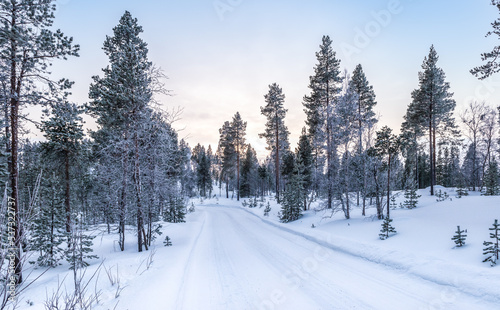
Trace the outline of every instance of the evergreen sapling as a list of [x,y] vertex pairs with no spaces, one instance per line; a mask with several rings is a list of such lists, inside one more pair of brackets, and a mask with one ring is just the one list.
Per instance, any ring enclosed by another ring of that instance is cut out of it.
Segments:
[[455,242],[456,246],[457,247],[461,247],[465,245],[465,241],[467,236],[465,233],[466,233],[466,230],[461,230],[459,225],[458,227],[457,225],[457,231],[455,232],[456,234],[450,239],[453,240]]
[[422,196],[417,194],[417,192],[416,183],[414,179],[407,187],[405,190],[404,195],[405,200],[402,206],[409,209],[413,209],[417,207],[418,201],[418,199]]
[[269,212],[271,211],[270,204],[268,201],[267,204],[264,210],[264,216],[268,216],[267,217],[269,216]]
[[485,247],[483,250],[483,255],[484,255],[488,256],[482,261],[485,262],[489,261],[491,266],[492,266],[496,265],[497,261],[498,261],[500,252],[499,245],[500,233],[499,235],[500,228],[500,224],[499,224],[497,219],[496,218],[492,228],[488,229],[494,232],[490,233],[490,238],[494,240],[490,242],[484,240],[483,244]]
[[172,246],[171,238],[168,236],[166,236],[164,242],[163,241],[164,245],[164,246],[169,247],[167,246]]
[[397,233],[395,229],[391,224],[391,222],[394,220],[389,217],[385,217],[385,218],[382,224],[382,230],[381,228],[380,232],[379,236],[381,240],[384,240],[390,237],[390,233],[394,234]]

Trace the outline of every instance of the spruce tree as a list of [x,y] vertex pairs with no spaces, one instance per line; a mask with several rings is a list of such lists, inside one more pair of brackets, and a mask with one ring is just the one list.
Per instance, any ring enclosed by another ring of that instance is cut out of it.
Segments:
[[497,265],[496,264],[499,259],[500,250],[499,245],[500,235],[499,230],[500,232],[500,224],[499,224],[497,219],[496,218],[492,228],[489,228],[489,230],[494,231],[490,233],[490,237],[493,241],[484,241],[483,244],[485,247],[483,250],[483,255],[484,255],[488,256],[482,261],[485,262],[489,261],[491,265],[492,266]]
[[286,151],[289,151],[289,146],[288,137],[289,133],[284,121],[287,110],[283,107],[285,96],[278,84],[274,83],[269,86],[269,92],[263,97],[265,98],[266,106],[261,108],[261,114],[267,117],[267,119],[265,132],[260,134],[259,137],[266,139],[267,145],[267,150],[271,151],[271,155],[274,159],[275,171],[275,175],[276,197],[279,204],[280,198],[280,169],[281,165],[280,162]]
[[467,235],[465,234],[465,230],[461,230],[459,225],[458,227],[457,225],[457,231],[456,231],[454,236],[450,239],[455,242],[457,248],[458,247],[462,247],[464,244],[465,246],[465,242]]
[[385,217],[383,222],[382,225],[379,236],[381,240],[384,240],[390,237],[389,233],[390,234],[392,234],[397,233],[395,229],[391,224],[393,220],[387,216],[388,217]]

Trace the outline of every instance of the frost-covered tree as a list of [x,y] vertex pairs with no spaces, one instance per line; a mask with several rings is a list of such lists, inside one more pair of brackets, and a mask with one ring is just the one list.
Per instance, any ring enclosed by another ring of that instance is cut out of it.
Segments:
[[[57,266],[63,255],[64,248],[62,245],[64,241],[68,241],[68,235],[65,228],[64,199],[61,183],[61,178],[56,175],[55,171],[44,177],[44,181],[41,185],[40,199],[35,208],[35,215],[32,230],[31,243],[30,250],[38,252],[37,264],[40,266],[48,266],[53,267]],[[42,176],[40,174],[40,182]]]
[[499,259],[500,251],[499,245],[500,235],[500,225],[496,218],[494,224],[493,222],[493,227],[489,228],[490,231],[493,231],[489,234],[492,241],[484,241],[483,244],[485,247],[482,254],[488,256],[482,261],[485,262],[489,261],[492,267],[496,264]]
[[49,66],[54,59],[65,59],[69,56],[78,56],[79,46],[74,44],[72,38],[66,36],[59,30],[54,30],[53,26],[55,6],[55,0],[39,1],[11,0],[1,0],[0,5],[0,15],[3,21],[0,25],[0,61],[3,72],[8,72],[7,83],[9,107],[8,114],[10,131],[8,135],[10,142],[8,146],[10,153],[9,178],[11,205],[14,209],[15,217],[13,226],[15,249],[14,262],[16,279],[18,283],[22,283],[21,250],[21,230],[19,194],[19,163],[18,159],[19,147],[19,127],[22,120],[20,113],[20,108],[28,104],[37,104],[45,101],[47,97],[45,92],[36,90],[36,83],[47,83],[47,89],[52,92],[68,89],[73,84],[64,79],[54,83],[49,77]]
[[71,207],[71,182],[72,178],[70,175],[71,166],[75,163],[80,150],[82,140],[84,135],[81,115],[83,110],[72,103],[65,101],[52,106],[52,109],[44,111],[45,118],[41,123],[40,128],[48,142],[41,144],[44,151],[51,160],[61,163],[64,168],[64,201],[66,221],[66,232],[70,237],[72,224],[71,219],[72,210]]
[[358,182],[357,187],[358,191],[357,202],[359,206],[359,195],[361,194],[363,201],[363,216],[365,213],[366,201],[365,197],[367,184],[366,165],[365,146],[363,142],[363,136],[365,132],[377,122],[376,116],[373,109],[376,104],[376,97],[372,85],[370,85],[362,68],[361,64],[358,64],[355,69],[349,82],[350,87],[356,95],[356,126],[358,138],[357,145],[357,159],[359,167],[357,170],[357,178]]
[[282,157],[289,149],[289,144],[288,139],[289,133],[284,121],[286,116],[287,109],[284,108],[285,95],[284,95],[281,87],[278,84],[274,83],[269,86],[269,92],[263,97],[265,98],[266,106],[261,108],[261,114],[265,116],[267,120],[265,132],[260,134],[259,137],[266,139],[267,145],[267,149],[271,151],[271,155],[274,159],[275,171],[275,181],[277,202],[280,202],[280,171],[279,167],[281,166],[280,162]]
[[329,36],[323,36],[319,51],[316,53],[317,63],[314,69],[314,75],[310,76],[310,82],[309,87],[311,91],[310,95],[304,97],[303,102],[307,118],[306,122],[312,145],[315,171],[314,176],[314,183],[318,184],[320,173],[324,170],[322,158],[323,150],[326,149],[326,163],[327,179],[326,183],[327,201],[327,208],[331,209],[334,196],[334,181],[336,174],[336,144],[333,138],[332,124],[333,110],[342,89],[342,85],[343,77],[340,70],[340,60],[336,58],[336,54],[333,50],[332,45],[332,41]]
[[436,159],[437,153],[436,149],[437,143],[437,135],[438,131],[452,130],[456,127],[454,123],[453,113],[456,103],[452,98],[453,94],[449,91],[450,87],[448,82],[445,81],[446,76],[443,70],[436,65],[439,58],[433,46],[431,46],[428,56],[424,60],[422,67],[423,71],[419,72],[419,87],[412,92],[412,102],[407,109],[412,110],[411,118],[406,120],[412,122],[424,131],[427,131],[429,141],[430,175],[430,193],[434,196],[434,185],[436,185]]
[[385,157],[385,166],[387,170],[387,187],[386,191],[387,195],[387,219],[390,215],[390,210],[389,206],[391,185],[391,170],[394,158],[395,158],[399,150],[400,143],[398,137],[392,133],[392,129],[385,125],[381,130],[376,133],[377,135],[376,142],[373,148],[375,153],[381,157]]
[[487,108],[484,102],[480,103],[471,100],[465,110],[460,115],[460,119],[465,128],[465,133],[470,141],[470,153],[468,157],[470,161],[470,174],[469,178],[471,182],[470,186],[474,192],[480,185],[480,172],[481,168],[479,152],[481,137],[481,128],[483,128],[483,122],[485,118]]
[[[99,146],[98,151],[100,157],[106,159],[111,153],[115,158],[115,163],[119,168],[121,175],[114,178],[121,181],[119,192],[119,242],[121,250],[124,251],[125,225],[127,218],[127,205],[134,205],[134,213],[136,218],[138,251],[141,252],[146,243],[147,238],[144,228],[144,210],[145,205],[142,182],[143,175],[141,171],[141,147],[149,136],[148,132],[143,129],[149,127],[153,116],[150,105],[153,96],[155,71],[152,64],[148,59],[148,51],[147,44],[138,36],[144,31],[137,21],[127,10],[113,29],[113,36],[107,36],[103,48],[104,52],[108,56],[110,64],[103,71],[103,77],[95,76],[90,87],[89,96],[92,100],[89,104],[89,112],[96,117],[99,128],[93,135]],[[127,196],[129,192],[133,193],[132,197]]]
[[285,190],[283,194],[283,198],[281,203],[282,207],[280,214],[280,221],[286,223],[294,221],[298,219],[302,216],[302,209],[305,193],[304,186],[304,182],[303,167],[299,164],[295,164],[293,172],[285,187]]
[[348,83],[348,76],[345,72],[344,88],[342,93],[337,102],[333,111],[334,116],[331,119],[331,126],[335,140],[341,153],[342,159],[340,167],[340,172],[336,181],[338,189],[334,192],[339,196],[346,219],[350,219],[350,199],[349,194],[357,185],[355,179],[359,179],[359,175],[356,175],[356,171],[352,167],[354,163],[352,159],[351,150],[356,134],[360,132],[356,126],[360,124],[357,119],[358,103],[358,94],[353,88],[351,83]]

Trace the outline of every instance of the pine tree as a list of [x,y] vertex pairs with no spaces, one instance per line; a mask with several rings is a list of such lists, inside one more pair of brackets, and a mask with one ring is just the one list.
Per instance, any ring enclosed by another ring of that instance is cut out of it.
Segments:
[[[486,64],[483,65],[470,70],[471,74],[472,74],[481,80],[485,79],[495,73],[500,72],[500,65],[499,61],[500,53],[500,46],[495,46],[492,51],[481,54],[482,61],[486,61]],[[500,37],[500,18],[496,18],[498,19],[491,23],[493,30],[488,32],[486,36],[494,34]],[[491,4],[493,5],[500,11],[500,0],[491,0]]]
[[257,176],[258,162],[256,153],[254,149],[248,144],[247,148],[241,169],[241,184],[240,188],[241,192],[241,197],[248,197],[257,193]]
[[336,58],[336,54],[332,48],[332,41],[329,36],[323,36],[319,52],[316,53],[317,63],[314,69],[314,75],[310,77],[310,84],[311,94],[304,97],[303,102],[307,118],[308,132],[312,143],[315,170],[314,179],[315,184],[319,182],[319,175],[323,169],[322,158],[323,150],[326,146],[327,196],[327,208],[331,209],[333,201],[334,191],[333,184],[335,177],[336,146],[333,140],[333,132],[331,127],[333,114],[333,106],[337,101],[342,88],[342,84],[343,78],[340,71],[340,60]]
[[229,183],[230,179],[233,179],[236,173],[236,152],[234,143],[234,139],[232,135],[231,123],[226,120],[223,125],[219,130],[220,137],[218,149],[220,154],[221,162],[221,179],[224,179],[226,184],[226,198],[229,198]]
[[235,152],[236,156],[236,170],[237,186],[236,184],[237,192],[237,202],[240,198],[240,164],[242,155],[245,151],[246,146],[245,141],[247,122],[243,122],[239,113],[237,111],[233,118],[231,125],[231,131],[230,131]]
[[418,201],[418,199],[422,196],[417,194],[417,186],[416,182],[414,178],[411,178],[408,182],[405,190],[404,195],[405,200],[402,206],[409,209],[413,209],[417,207]]
[[423,129],[427,130],[429,141],[430,171],[430,193],[434,196],[434,185],[436,185],[436,157],[437,133],[438,129],[453,131],[455,127],[453,113],[456,103],[452,98],[453,94],[449,92],[450,87],[448,82],[444,82],[446,77],[444,71],[437,66],[438,57],[433,45],[431,46],[429,54],[424,60],[422,67],[423,71],[419,73],[419,88],[412,91],[412,102],[408,108],[413,110],[412,116],[409,120]]
[[499,245],[500,235],[499,230],[500,232],[500,224],[498,224],[498,220],[496,218],[492,228],[488,229],[494,232],[490,233],[490,238],[494,241],[484,241],[483,244],[485,247],[483,250],[483,255],[484,255],[488,256],[482,261],[485,262],[489,261],[491,265],[492,266],[496,265],[496,263],[499,259],[500,250]]
[[283,156],[289,149],[288,137],[289,133],[284,121],[287,110],[283,107],[285,96],[278,84],[274,83],[269,86],[269,91],[264,97],[267,104],[265,107],[261,107],[261,114],[267,117],[265,133],[259,134],[259,138],[265,138],[267,143],[267,149],[271,151],[271,156],[274,157],[275,171],[275,177],[276,195],[278,204],[280,200],[279,196],[280,188],[280,161]]
[[[377,134],[376,142],[373,148],[376,154],[382,157],[387,156],[385,164],[387,168],[387,217],[389,217],[390,213],[389,203],[390,199],[390,195],[391,175],[392,162],[394,158],[398,152],[400,143],[398,137],[392,133],[392,131],[389,127],[385,126],[375,134]],[[381,215],[381,210],[379,210],[379,218]]]
[[382,229],[379,231],[381,232],[379,235],[380,239],[383,240],[387,239],[390,235],[388,234],[393,233],[397,233],[395,229],[391,224],[391,222],[394,220],[386,216],[382,224]]
[[4,0],[0,2],[0,13],[2,17],[0,45],[0,61],[3,65],[2,72],[9,72],[7,80],[9,108],[8,113],[10,120],[8,128],[10,141],[8,148],[10,155],[9,166],[10,204],[15,214],[13,227],[15,248],[14,261],[16,279],[17,283],[22,283],[21,248],[21,228],[19,192],[19,126],[22,119],[19,113],[20,108],[27,104],[35,104],[46,101],[41,92],[37,91],[35,86],[41,83],[47,83],[48,89],[55,91],[60,90],[64,91],[70,87],[72,83],[64,79],[58,83],[53,81],[49,78],[51,61],[55,59],[65,59],[69,56],[78,56],[79,46],[73,44],[72,38],[67,37],[59,30],[52,30],[55,7],[55,0],[39,1]]
[[498,169],[498,165],[494,157],[493,159],[490,163],[487,171],[484,178],[483,182],[484,186],[483,195],[488,196],[495,196],[500,195],[499,173]]
[[458,247],[462,247],[464,244],[465,246],[465,241],[467,236],[465,233],[466,231],[460,229],[460,226],[457,226],[457,231],[455,232],[456,234],[450,239],[453,240],[455,243],[457,248]]
[[208,193],[212,190],[212,186],[211,165],[210,158],[207,153],[204,147],[199,144],[193,149],[193,151],[191,159],[195,162],[196,166],[196,181],[199,192],[202,197],[207,197]]

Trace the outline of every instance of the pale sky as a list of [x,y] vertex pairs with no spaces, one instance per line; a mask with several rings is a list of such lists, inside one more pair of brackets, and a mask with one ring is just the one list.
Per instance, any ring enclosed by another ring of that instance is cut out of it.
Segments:
[[179,137],[186,137],[191,146],[200,143],[215,149],[219,138],[218,129],[238,111],[248,123],[247,138],[261,158],[266,157],[265,141],[257,136],[264,130],[265,118],[260,113],[269,84],[278,83],[286,95],[285,105],[288,110],[286,123],[290,131],[291,147],[295,148],[305,117],[302,104],[302,97],[309,93],[308,84],[316,62],[315,53],[318,49],[323,35],[330,35],[342,67],[351,72],[360,62],[377,96],[376,112],[381,115],[379,125],[388,125],[398,132],[413,90],[418,87],[418,73],[432,43],[440,56],[438,65],[444,69],[459,110],[471,99],[484,100],[494,107],[500,104],[500,74],[485,82],[480,82],[469,73],[470,69],[481,64],[480,53],[490,51],[498,42],[495,37],[484,38],[491,28],[490,23],[497,18],[498,12],[489,0],[353,0],[268,1],[256,0],[132,0],[63,0],[58,2],[55,25],[81,45],[81,57],[55,63],[52,70],[54,78],[65,77],[75,81],[72,100],[81,104],[88,101],[88,89],[93,75],[102,75],[101,71],[107,64],[107,58],[101,48],[106,35],[112,35],[112,29],[126,9],[143,25],[142,39],[148,43],[150,60],[163,69],[169,78],[165,83],[174,96],[160,99],[164,109],[170,109],[179,106],[184,108],[181,120],[173,125],[177,128],[184,128]]

